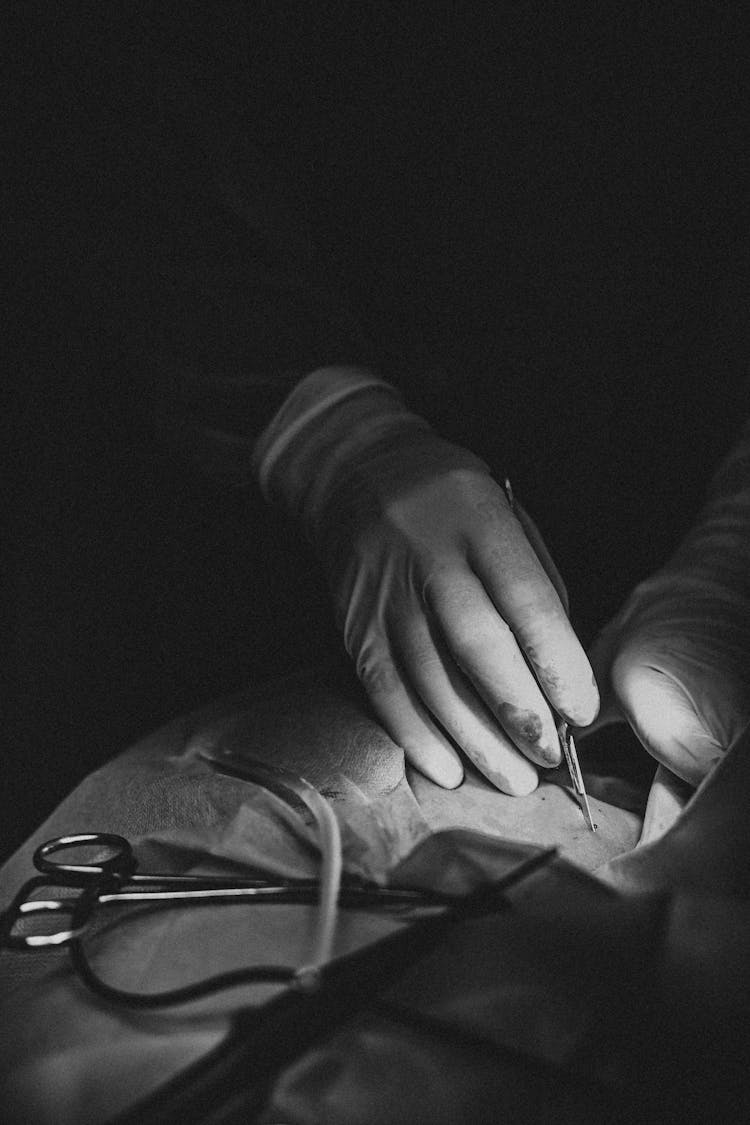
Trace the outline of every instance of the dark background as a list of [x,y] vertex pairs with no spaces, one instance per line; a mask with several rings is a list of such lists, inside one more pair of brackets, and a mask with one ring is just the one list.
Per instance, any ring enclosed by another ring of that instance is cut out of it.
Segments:
[[444,434],[469,446],[505,474],[539,522],[569,587],[575,624],[588,642],[637,580],[659,565],[693,515],[707,477],[746,415],[747,259],[743,167],[746,69],[739,14],[712,6],[626,5],[613,14],[592,6],[515,3],[481,15],[454,4],[341,3],[161,4],[155,14],[135,7],[23,5],[13,17],[11,178],[6,210],[11,243],[10,368],[5,480],[8,632],[1,833],[6,849],[19,841],[78,778],[163,720],[226,691],[309,660],[336,643],[328,622],[324,583],[298,539],[250,493],[231,490],[143,433],[138,387],[107,302],[106,245],[90,255],[89,199],[98,172],[80,141],[99,127],[89,76],[135,44],[152,68],[176,59],[206,100],[240,114],[253,135],[284,156],[319,245],[374,343],[383,369]]

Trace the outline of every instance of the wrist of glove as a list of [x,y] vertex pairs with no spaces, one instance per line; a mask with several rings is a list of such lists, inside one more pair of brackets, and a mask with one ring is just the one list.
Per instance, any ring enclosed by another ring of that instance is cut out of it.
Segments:
[[620,716],[628,720],[646,749],[666,768],[693,787],[700,783],[750,722],[750,443],[745,438],[715,475],[704,510],[666,566],[637,587],[594,645],[591,655],[605,697],[599,724]]
[[[423,419],[407,410],[393,389],[356,371],[344,396],[300,427],[302,393],[294,413],[258,452],[268,497],[283,504],[304,528],[327,571],[337,623],[377,717],[414,766],[443,786],[456,786],[464,776],[459,750],[497,787],[512,794],[528,793],[537,785],[536,765],[555,766],[561,754],[552,708],[574,723],[591,722],[599,702],[591,669],[566,616],[564,588],[532,522],[523,512],[516,515],[485,464],[470,452],[441,439]],[[319,400],[325,399],[339,375],[315,374]]]

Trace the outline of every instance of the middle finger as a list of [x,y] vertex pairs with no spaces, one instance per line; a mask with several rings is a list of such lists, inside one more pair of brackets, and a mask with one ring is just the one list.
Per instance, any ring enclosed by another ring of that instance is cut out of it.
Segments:
[[544,767],[557,766],[561,756],[556,726],[550,709],[509,627],[501,617],[478,578],[469,570],[460,575],[444,573],[434,577],[427,592],[429,605],[452,656],[518,749],[531,760]]
[[501,791],[515,796],[528,795],[536,788],[538,781],[536,769],[519,751],[499,726],[440,641],[424,615],[416,615],[408,620],[398,622],[394,628],[394,640],[402,666],[425,705],[447,733],[480,771]]

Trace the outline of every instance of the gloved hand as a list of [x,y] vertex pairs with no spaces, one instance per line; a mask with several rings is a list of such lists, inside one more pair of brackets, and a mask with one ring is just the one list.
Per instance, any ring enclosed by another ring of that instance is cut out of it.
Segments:
[[[590,653],[602,694],[602,711],[590,731],[617,720],[627,720],[646,749],[663,767],[657,777],[656,804],[672,803],[677,811],[678,779],[694,788],[703,780],[750,721],[750,428],[712,481],[709,498],[692,529],[663,569],[636,587],[620,611],[601,633]],[[657,834],[667,826],[664,822],[643,832],[646,838]]]
[[566,615],[564,588],[534,526],[525,513],[513,514],[503,491],[478,457],[439,438],[423,419],[407,411],[392,388],[364,371],[323,368],[304,379],[261,439],[255,456],[261,483],[270,499],[281,500],[302,524],[327,570],[338,626],[379,720],[413,765],[443,787],[456,787],[464,776],[457,745],[493,784],[508,794],[528,794],[538,784],[535,765],[555,766],[561,758],[552,707],[573,724],[591,723],[598,708],[598,696],[589,664]]

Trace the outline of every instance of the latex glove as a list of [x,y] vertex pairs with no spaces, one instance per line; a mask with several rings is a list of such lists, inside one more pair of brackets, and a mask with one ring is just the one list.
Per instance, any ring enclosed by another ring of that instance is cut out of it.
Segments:
[[[561,758],[552,707],[574,724],[591,723],[599,703],[589,662],[567,618],[562,584],[530,519],[512,513],[503,490],[476,456],[439,438],[422,419],[406,410],[392,388],[363,372],[314,372],[299,388],[299,402],[269,430],[258,451],[259,474],[269,496],[282,500],[303,524],[327,570],[337,620],[345,644],[380,722],[416,768],[444,787],[455,787],[464,777],[458,746],[491,782],[508,794],[527,794],[538,781],[535,765],[555,766]],[[316,412],[315,399],[334,403]]]
[[661,764],[649,804],[644,840],[660,835],[685,802],[685,796],[709,774],[750,721],[750,441],[746,435],[715,475],[708,501],[689,534],[663,569],[636,587],[617,616],[606,626],[590,652],[602,694],[602,710],[591,731],[613,721],[627,720],[646,749]]

